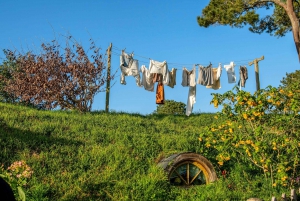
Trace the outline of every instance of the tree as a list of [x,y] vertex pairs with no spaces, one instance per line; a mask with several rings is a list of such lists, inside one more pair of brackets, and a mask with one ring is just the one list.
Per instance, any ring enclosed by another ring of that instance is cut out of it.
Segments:
[[166,100],[164,104],[161,104],[157,105],[157,110],[153,113],[162,114],[170,114],[175,115],[173,114],[180,115],[184,115],[185,113],[186,106],[185,104],[181,102],[177,102],[173,100]]
[[[299,28],[300,4],[298,0],[211,0],[208,6],[205,7],[202,11],[202,15],[197,17],[198,22],[199,26],[208,27],[215,24],[220,25],[229,25],[233,27],[241,28],[247,25],[250,25],[249,30],[254,33],[261,33],[266,32],[279,37],[283,36],[288,32],[292,31],[295,44],[298,55],[300,61],[300,32]],[[256,12],[257,9],[264,8],[269,9],[274,6],[274,11],[272,15],[268,15],[261,18]]]
[[102,55],[100,52],[100,48],[96,47],[94,41],[90,39],[90,56],[79,43],[72,39],[72,36],[68,36],[66,42],[63,55],[61,52],[62,47],[59,45],[57,40],[53,40],[51,43],[41,44],[42,49],[40,54],[34,54],[30,52],[23,54],[16,51],[6,50],[5,53],[7,59],[16,64],[16,70],[11,73],[12,79],[3,78],[6,84],[4,90],[11,93],[21,101],[36,104],[42,104],[48,109],[58,108],[63,109],[74,109],[85,112],[91,110],[94,97],[97,93],[103,90],[102,87],[106,81],[104,72],[106,68],[104,64]]
[[[286,73],[286,77],[285,77],[280,81],[282,85],[279,87],[282,89],[289,92],[289,94],[293,95],[293,100],[295,103],[299,103],[300,97],[300,70],[296,70],[295,72],[290,73]],[[300,105],[299,104],[295,104],[295,107],[300,107]]]
[[17,98],[11,93],[9,91],[5,91],[4,89],[6,86],[6,82],[4,81],[8,79],[12,79],[12,73],[16,68],[16,64],[7,60],[3,62],[1,66],[0,64],[0,102],[2,102],[13,103],[17,101]]
[[[295,72],[290,73],[286,73],[286,77],[285,77],[280,81],[282,85],[280,86],[282,87],[289,90],[294,90],[292,91],[296,90],[300,90],[300,70],[296,70]],[[299,92],[300,92],[300,91],[297,91]]]

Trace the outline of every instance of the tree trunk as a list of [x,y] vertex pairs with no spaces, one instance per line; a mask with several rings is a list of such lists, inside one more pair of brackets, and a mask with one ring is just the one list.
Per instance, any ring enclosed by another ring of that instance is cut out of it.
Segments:
[[287,5],[285,9],[290,20],[292,25],[292,31],[295,44],[298,55],[299,63],[300,61],[300,35],[299,24],[299,20],[294,10],[293,3],[293,1],[291,0],[287,0]]

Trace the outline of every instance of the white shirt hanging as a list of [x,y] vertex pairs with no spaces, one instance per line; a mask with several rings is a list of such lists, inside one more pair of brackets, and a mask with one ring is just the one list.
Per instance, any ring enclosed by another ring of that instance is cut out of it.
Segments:
[[228,79],[228,83],[236,83],[236,76],[234,68],[235,66],[234,62],[230,62],[230,64],[228,65],[224,65],[224,67],[227,72]]

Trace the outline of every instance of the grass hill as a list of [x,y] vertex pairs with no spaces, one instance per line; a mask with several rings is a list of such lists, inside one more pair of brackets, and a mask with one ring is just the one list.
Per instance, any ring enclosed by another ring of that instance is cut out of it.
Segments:
[[75,112],[49,111],[41,111],[25,107],[0,103],[0,161],[6,168],[15,161],[25,160],[34,172],[26,189],[26,196],[36,200],[137,200],[143,199],[161,200],[167,197],[178,197],[170,194],[170,187],[163,172],[156,165],[159,159],[170,154],[188,151],[197,152],[199,143],[198,134],[202,127],[210,123],[213,118],[212,114],[203,114],[189,117],[183,116],[165,116],[153,115],[145,116],[137,114],[95,112],[83,114]]
[[196,186],[188,189],[172,186],[167,179],[166,174],[157,164],[159,160],[174,153],[189,152],[199,153],[201,143],[198,139],[202,129],[216,121],[213,114],[199,114],[188,117],[184,116],[152,115],[143,116],[138,114],[93,112],[84,114],[76,112],[56,111],[42,111],[22,106],[0,103],[0,165],[2,164],[2,171],[6,170],[14,161],[25,161],[33,171],[32,176],[23,187],[27,200],[41,201],[46,200],[175,200],[244,200],[254,195],[271,196],[271,191],[261,192],[261,186],[256,188],[258,181],[246,181],[242,172],[234,174],[234,178],[223,178],[220,169],[214,161],[215,156],[206,153],[200,153],[212,162],[220,179],[215,183],[208,185]]

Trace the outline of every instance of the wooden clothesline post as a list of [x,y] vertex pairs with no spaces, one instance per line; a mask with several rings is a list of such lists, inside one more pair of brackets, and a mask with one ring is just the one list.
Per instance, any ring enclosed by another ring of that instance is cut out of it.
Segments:
[[258,62],[262,60],[264,60],[264,56],[261,56],[263,57],[253,60],[255,61],[249,62],[249,66],[251,66],[253,64],[255,65],[255,69],[256,83],[256,89],[257,91],[260,90],[260,86],[259,75],[259,69]]
[[110,87],[110,79],[111,63],[111,55],[112,43],[110,43],[110,45],[107,50],[108,59],[107,62],[107,72],[106,89],[106,97],[105,108],[105,112],[108,113],[109,111],[109,103]]

